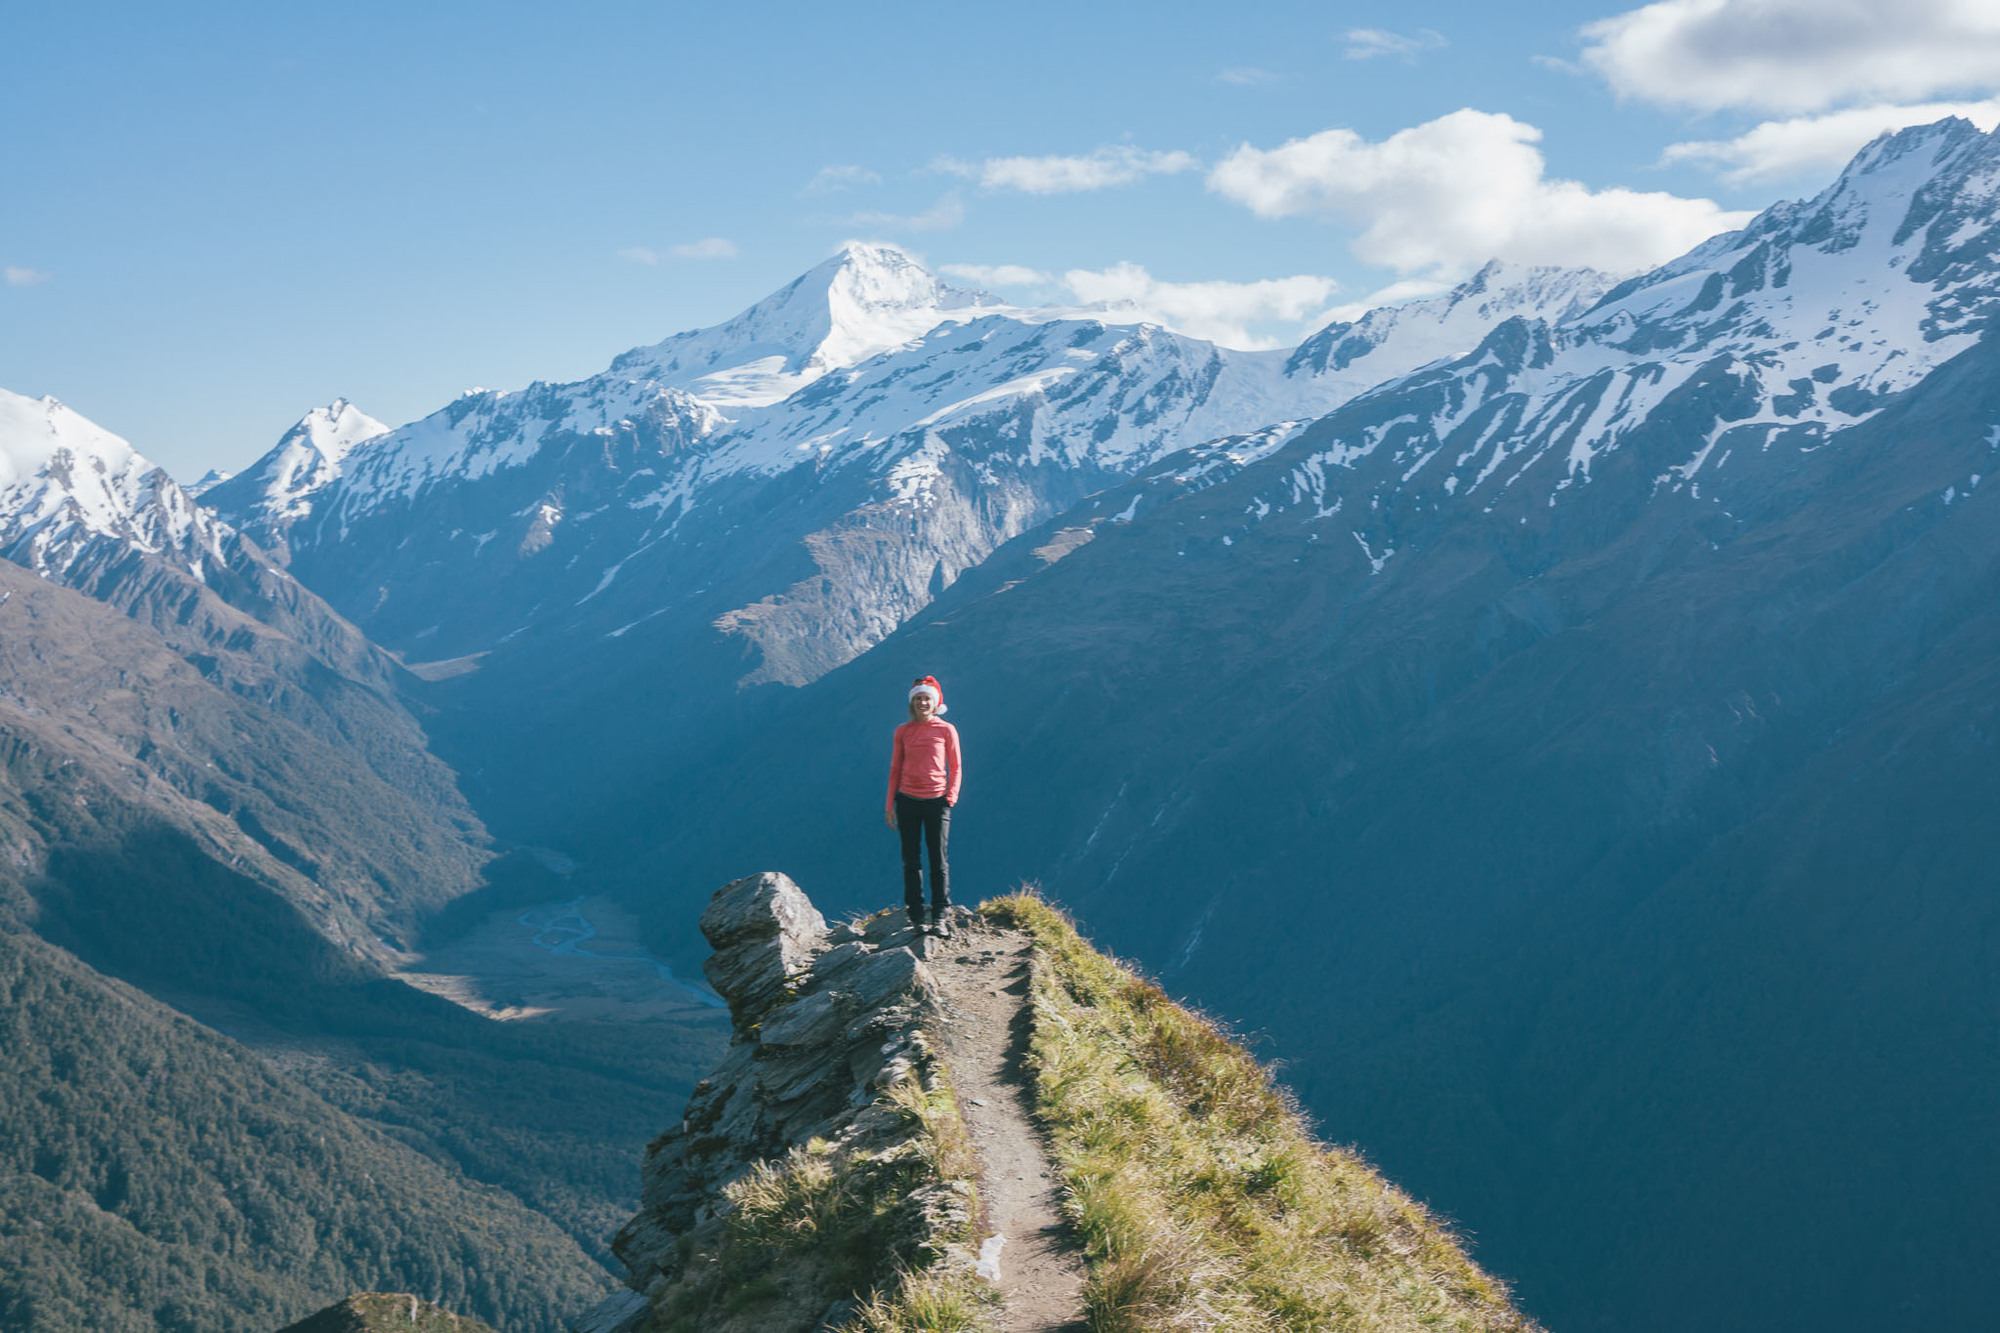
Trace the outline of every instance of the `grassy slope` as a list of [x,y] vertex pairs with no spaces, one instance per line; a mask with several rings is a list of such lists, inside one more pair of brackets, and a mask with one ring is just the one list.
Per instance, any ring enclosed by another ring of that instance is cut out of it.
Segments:
[[1534,1325],[1511,1306],[1505,1287],[1475,1266],[1443,1225],[1349,1151],[1326,1147],[1313,1137],[1296,1107],[1259,1063],[1209,1021],[1175,1004],[1158,988],[1089,947],[1059,910],[1025,892],[984,905],[988,918],[1029,931],[1034,938],[1032,1066],[1039,1114],[1048,1130],[1089,1260],[1088,1315],[1098,1333],[1162,1333],[1177,1329],[1532,1330]]
[[[1088,945],[1056,908],[1025,892],[984,904],[989,921],[1026,930],[1034,938],[1032,1066],[1037,1110],[1049,1134],[1089,1265],[1088,1318],[1095,1333],[1170,1333],[1174,1330],[1479,1330],[1536,1333],[1497,1280],[1477,1268],[1447,1228],[1352,1153],[1320,1144],[1266,1069],[1215,1026]],[[838,1145],[816,1140],[757,1167],[728,1187],[724,1217],[683,1239],[689,1251],[678,1282],[656,1297],[656,1328],[672,1333],[805,1327],[846,1292],[857,1296],[841,1333],[973,1333],[991,1327],[994,1294],[970,1272],[977,1165],[941,1062],[928,1059],[873,1108],[900,1130]],[[904,1203],[915,1193],[963,1198],[966,1208],[909,1210]]]

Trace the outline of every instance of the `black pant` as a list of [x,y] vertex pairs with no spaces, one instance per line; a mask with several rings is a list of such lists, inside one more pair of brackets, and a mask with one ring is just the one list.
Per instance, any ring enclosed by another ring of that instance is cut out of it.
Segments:
[[947,846],[951,814],[944,797],[920,798],[898,792],[895,797],[895,810],[901,845],[906,907],[913,915],[923,912],[919,856],[920,837],[927,844],[930,866],[932,917],[941,916],[950,905],[947,857]]

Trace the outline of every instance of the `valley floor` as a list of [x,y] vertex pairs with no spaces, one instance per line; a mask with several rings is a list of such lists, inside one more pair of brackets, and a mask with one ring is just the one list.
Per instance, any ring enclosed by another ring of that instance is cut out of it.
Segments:
[[397,974],[408,983],[491,1019],[639,1023],[692,1017],[723,1006],[707,985],[677,978],[666,963],[648,953],[640,942],[637,920],[627,909],[602,896],[581,895],[528,908],[500,908],[466,934],[424,955],[417,955]]

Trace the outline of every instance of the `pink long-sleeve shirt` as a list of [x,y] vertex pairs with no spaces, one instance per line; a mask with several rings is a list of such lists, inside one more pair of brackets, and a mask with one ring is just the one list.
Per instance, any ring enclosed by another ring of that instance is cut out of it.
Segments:
[[894,733],[886,810],[893,815],[897,792],[922,798],[945,797],[948,804],[956,804],[962,779],[962,765],[957,732],[950,723],[933,719],[925,722],[907,722],[897,727]]

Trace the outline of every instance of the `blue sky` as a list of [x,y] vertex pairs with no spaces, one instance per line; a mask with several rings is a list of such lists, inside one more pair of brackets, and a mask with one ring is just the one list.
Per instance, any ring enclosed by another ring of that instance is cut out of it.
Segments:
[[[1889,20],[1832,0],[1667,0],[1660,5],[1162,4],[939,6],[401,5],[40,6],[8,16],[9,78],[0,87],[8,182],[0,194],[0,387],[60,397],[183,476],[251,460],[305,410],[341,394],[391,423],[428,413],[464,388],[586,376],[625,348],[726,318],[856,237],[898,241],[935,266],[1011,266],[1017,300],[1129,293],[1200,331],[1284,341],[1333,307],[1452,280],[1493,250],[1529,262],[1617,253],[1655,262],[1746,210],[1819,187],[1873,130],[1947,104],[1983,117],[2000,80],[1981,5],[1921,0]],[[1833,35],[1807,51],[1794,39],[1813,25]]]

